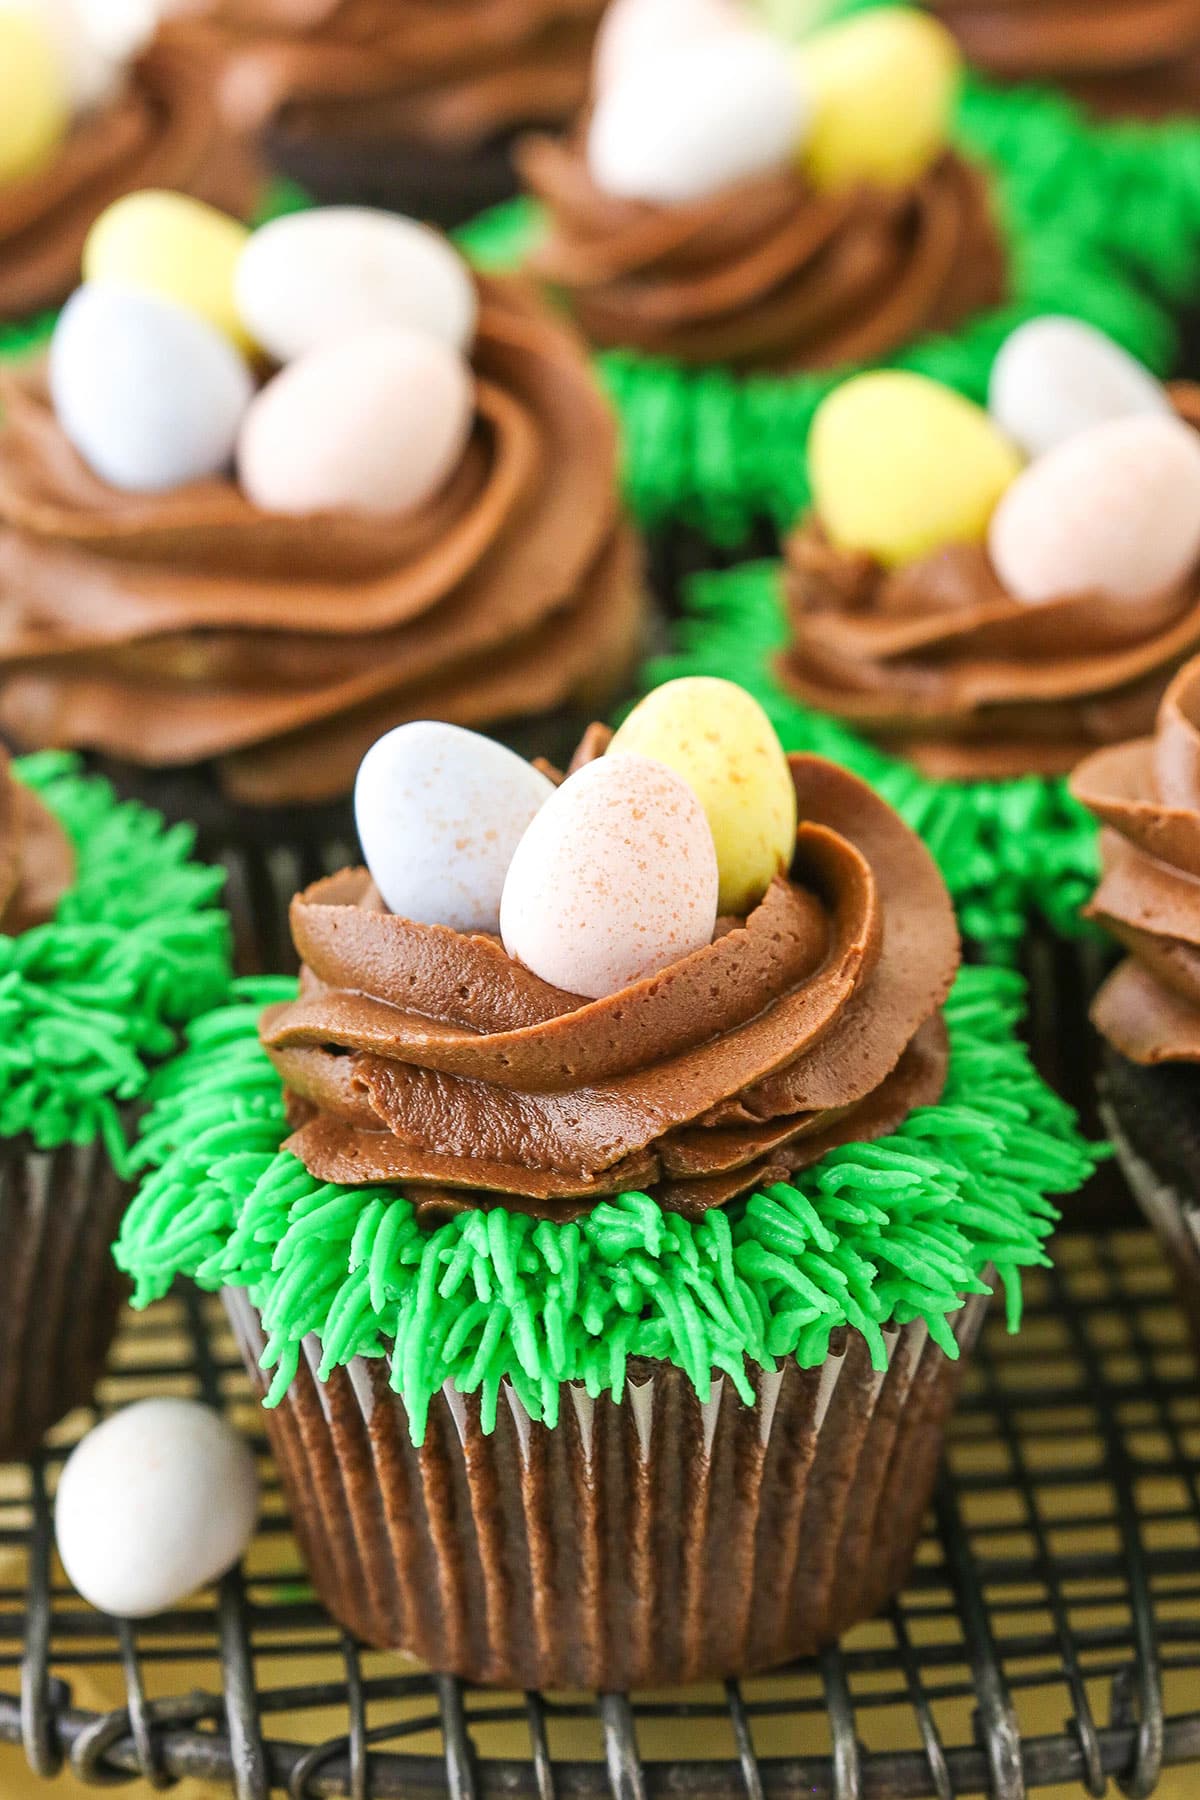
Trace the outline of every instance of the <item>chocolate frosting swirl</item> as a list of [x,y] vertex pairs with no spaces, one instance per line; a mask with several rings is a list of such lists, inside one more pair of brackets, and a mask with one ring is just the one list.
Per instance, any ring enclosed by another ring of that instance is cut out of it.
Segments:
[[[1200,647],[1200,569],[1176,590],[1131,601],[1084,593],[1029,606],[1004,592],[982,547],[954,546],[890,573],[870,557],[833,548],[813,517],[794,533],[786,547],[786,587],[793,641],[778,665],[783,682],[804,704],[841,718],[938,779],[986,779],[1033,773],[1067,774],[1091,749],[1151,730],[1159,700],[1174,671]],[[1171,391],[1179,415],[1200,430],[1200,388],[1179,385]]]
[[[422,926],[387,913],[365,870],[348,870],[305,891],[291,905],[292,933],[304,967],[299,1000],[266,1011],[260,1035],[287,1088],[295,1131],[288,1145],[316,1178],[350,1184],[399,1182],[430,1214],[500,1204],[556,1218],[575,1217],[606,1195],[632,1189],[651,1191],[669,1208],[695,1215],[814,1162],[839,1144],[881,1136],[943,1091],[948,1047],[940,1010],[958,966],[958,938],[950,902],[928,851],[887,805],[853,776],[815,757],[791,758],[801,821],[793,867],[745,920],[723,920],[712,945],[610,998],[591,1002],[553,988],[508,957],[496,939]],[[600,753],[608,734],[592,732],[584,755]]]
[[1086,914],[1105,926],[1131,954],[1102,988],[1093,1006],[1092,1021],[1114,1047],[1133,1062],[1200,1061],[1200,657],[1183,667],[1161,700],[1155,736],[1101,750],[1080,765],[1071,782],[1073,794],[1101,820],[1102,878]]
[[302,132],[345,131],[462,148],[476,146],[525,126],[563,124],[576,114],[586,99],[593,42],[605,0],[215,0],[166,28],[167,42],[178,42],[218,70],[219,91],[230,116],[246,127],[273,121]]
[[242,217],[250,214],[260,194],[260,177],[250,153],[214,119],[210,93],[196,68],[178,53],[158,46],[136,63],[124,88],[109,104],[81,118],[49,164],[19,180],[0,184],[0,319],[17,320],[61,302],[78,283],[84,242],[94,221],[108,206],[126,194],[146,188],[165,188],[189,193]]
[[643,603],[635,546],[618,510],[616,428],[574,337],[510,282],[484,283],[476,349],[477,417],[465,458],[444,489],[415,513],[398,520],[343,514],[294,518],[264,515],[228,479],[203,482],[160,497],[115,493],[87,470],[65,439],[46,397],[41,370],[9,374],[0,385],[6,419],[0,431],[0,728],[22,747],[67,746],[157,768],[215,760],[225,790],[249,804],[323,800],[347,792],[367,747],[391,725],[422,716],[478,727],[577,701],[590,707],[610,698],[636,652]]
[[794,169],[779,169],[691,204],[666,207],[614,198],[600,191],[589,174],[582,134],[565,142],[536,137],[521,148],[520,164],[525,183],[550,212],[550,236],[535,258],[535,272],[568,295],[573,312],[593,343],[629,348],[690,364],[726,364],[745,369],[816,369],[878,359],[927,332],[951,329],[972,313],[1001,302],[1006,286],[1005,258],[982,172],[950,150],[919,180],[895,192],[866,187],[819,196]]
[[13,936],[52,919],[60,899],[74,883],[75,854],[64,828],[37,796],[14,776],[8,756],[0,750],[0,935]]
[[935,6],[959,40],[970,62],[992,74],[1010,80],[1042,79],[1063,83],[1102,110],[1155,113],[1179,107],[1194,108],[1200,98],[1200,5],[1197,0],[934,0]]

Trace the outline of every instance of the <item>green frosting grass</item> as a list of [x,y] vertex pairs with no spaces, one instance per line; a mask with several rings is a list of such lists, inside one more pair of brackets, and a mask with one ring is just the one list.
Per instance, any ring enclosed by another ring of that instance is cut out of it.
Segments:
[[50,922],[12,937],[0,936],[0,1137],[28,1134],[40,1149],[104,1139],[118,1168],[129,1160],[118,1109],[143,1093],[151,1063],[169,1055],[178,1046],[175,1027],[214,1005],[227,989],[230,973],[230,935],[227,917],[217,904],[223,872],[191,861],[193,834],[188,827],[166,828],[160,816],[134,803],[119,803],[106,781],[82,775],[74,757],[46,752],[14,763],[15,773],[61,821],[77,852],[77,879]]
[[994,1266],[1006,1291],[1010,1329],[1020,1324],[1020,1270],[1047,1264],[1045,1243],[1059,1214],[1048,1195],[1075,1190],[1094,1166],[1071,1111],[1036,1075],[1014,1031],[1023,1007],[1023,984],[1010,970],[963,969],[946,1009],[952,1048],[947,1086],[939,1104],[916,1110],[889,1138],[832,1152],[815,1168],[693,1223],[664,1211],[644,1193],[625,1193],[572,1224],[541,1222],[503,1210],[472,1210],[433,1231],[419,1228],[411,1203],[386,1186],[351,1189],[316,1182],[280,1144],[286,1132],[280,1083],[256,1037],[259,1007],[296,993],[293,981],[239,982],[231,1003],[191,1026],[186,1052],[156,1075],[139,1160],[149,1172],[124,1221],[115,1259],[135,1281],[138,1307],[162,1297],[179,1274],[213,1291],[227,1285],[248,1288],[269,1338],[262,1365],[275,1373],[267,1404],[279,1404],[298,1366],[303,1338],[314,1332],[322,1342],[322,1379],[357,1355],[390,1358],[391,1385],[403,1398],[414,1442],[422,1442],[431,1399],[448,1379],[462,1393],[480,1392],[485,1430],[493,1429],[501,1382],[509,1381],[533,1418],[555,1424],[565,1381],[620,1398],[630,1357],[665,1359],[684,1370],[704,1399],[715,1371],[725,1373],[748,1403],[754,1399],[747,1370],[793,1354],[804,1367],[823,1362],[836,1327],[860,1331],[878,1368],[887,1367],[883,1327],[921,1319],[949,1357],[958,1355],[949,1319]]
[[[1071,103],[1040,90],[1001,91],[976,82],[965,93],[959,122],[962,146],[995,170],[997,199],[1010,250],[1012,299],[970,321],[954,335],[926,338],[887,362],[930,375],[979,400],[985,399],[989,372],[1000,343],[1025,319],[1047,313],[1070,313],[1100,327],[1157,371],[1170,367],[1175,334],[1162,305],[1117,270],[1118,232],[1110,215],[1120,167],[1136,169],[1144,178],[1137,192],[1155,218],[1162,212],[1155,153],[1100,156],[1100,134],[1087,128]],[[648,528],[674,519],[692,525],[721,545],[736,545],[762,515],[786,527],[809,500],[804,448],[814,410],[831,387],[848,373],[743,378],[723,369],[690,370],[630,352],[607,352],[598,357],[599,370],[623,420],[626,492],[636,516]],[[523,260],[543,230],[541,213],[530,201],[517,201],[477,219],[460,234],[463,246],[482,268],[511,269]],[[1129,219],[1127,237],[1134,241],[1142,218]]]
[[1074,936],[1086,929],[1078,914],[1099,878],[1098,828],[1090,815],[1069,795],[1064,781],[1037,777],[958,784],[931,780],[904,762],[883,753],[839,721],[806,708],[781,689],[770,665],[787,640],[778,563],[755,563],[695,578],[684,590],[685,615],[675,628],[676,649],[643,667],[642,682],[647,689],[681,676],[712,675],[735,680],[760,699],[787,750],[822,754],[857,773],[883,794],[929,845],[952,893],[963,934],[983,946],[993,960],[1014,961],[1031,914],[1040,912],[1060,936]]

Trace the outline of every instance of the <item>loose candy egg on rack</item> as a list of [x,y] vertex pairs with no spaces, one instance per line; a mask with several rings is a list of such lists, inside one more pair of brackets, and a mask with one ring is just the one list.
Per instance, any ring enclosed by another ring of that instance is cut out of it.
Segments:
[[999,426],[1031,459],[1044,454],[1070,438],[1110,420],[1139,415],[1169,415],[1172,409],[1164,386],[1135,358],[1094,326],[1070,317],[1047,316],[1030,320],[1013,332],[1000,349],[991,373],[988,408]]
[[515,852],[504,887],[500,912],[501,934],[506,951],[551,985],[595,1000],[657,973],[711,942],[716,921],[719,878],[713,837],[697,795],[684,780],[662,764],[631,754],[606,755],[585,766],[558,788],[532,822]]
[[58,48],[46,24],[24,8],[0,8],[0,185],[32,175],[49,160],[67,132],[70,115],[68,77]]
[[235,272],[236,305],[246,334],[281,364],[364,329],[392,325],[410,326],[436,336],[464,355],[472,348],[478,309],[476,287],[464,260],[443,236],[414,221],[363,207],[331,207],[282,217],[257,230],[244,245]]
[[244,420],[238,447],[238,473],[246,496],[264,511],[300,515],[341,510],[399,517],[435,495],[458,464],[469,438],[474,415],[474,385],[470,367],[454,349],[425,333],[395,326],[362,333],[315,350],[280,371],[255,398]]
[[83,251],[84,280],[157,295],[198,314],[243,349],[253,348],[237,312],[234,293],[234,273],[249,236],[245,227],[227,215],[189,196],[164,190],[144,190],[125,196],[106,209],[92,226]]
[[416,721],[397,727],[374,744],[360,767],[355,792],[356,821],[365,858],[379,892],[392,912],[419,923],[446,926],[461,932],[499,932],[501,895],[512,858],[528,826],[556,790],[548,778],[508,748],[468,730],[436,721]]
[[761,900],[770,882],[790,865],[796,843],[797,799],[787,760],[767,714],[751,695],[731,681],[696,676],[668,682],[642,700],[615,734],[609,753],[631,752],[661,762],[685,779],[700,799],[713,835],[720,877],[719,913],[745,915]]

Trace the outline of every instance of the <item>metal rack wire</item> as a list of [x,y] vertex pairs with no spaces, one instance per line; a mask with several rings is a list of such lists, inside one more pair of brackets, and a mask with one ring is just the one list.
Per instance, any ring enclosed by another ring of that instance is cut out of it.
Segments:
[[5,1757],[23,1755],[45,1777],[67,1764],[84,1780],[105,1786],[141,1774],[158,1788],[189,1775],[225,1784],[243,1800],[452,1796],[452,1800],[724,1799],[937,1800],[982,1793],[1010,1800],[1057,1781],[1100,1796],[1114,1779],[1128,1796],[1150,1796],[1164,1766],[1200,1758],[1200,1390],[1162,1261],[1146,1234],[1064,1237],[1055,1271],[1030,1282],[1027,1326],[1014,1340],[993,1320],[964,1392],[931,1522],[909,1587],[891,1612],[816,1660],[769,1677],[681,1695],[502,1695],[465,1687],[354,1646],[330,1623],[308,1591],[238,1360],[217,1304],[188,1291],[126,1329],[98,1404],[104,1412],[150,1392],[192,1392],[232,1411],[259,1444],[267,1499],[261,1531],[245,1567],[211,1595],[160,1620],[119,1627],[86,1609],[65,1583],[52,1559],[50,1498],[61,1459],[90,1418],[69,1420],[38,1465],[0,1472],[0,1747],[0,1791]]

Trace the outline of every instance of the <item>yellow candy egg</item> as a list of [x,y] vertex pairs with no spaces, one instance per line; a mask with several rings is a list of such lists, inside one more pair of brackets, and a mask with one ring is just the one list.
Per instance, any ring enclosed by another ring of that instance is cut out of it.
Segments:
[[234,296],[234,271],[250,235],[244,226],[216,209],[181,194],[156,189],[131,194],[113,204],[97,219],[86,241],[83,260],[83,278],[157,295],[200,315],[245,350],[253,347],[239,319]]
[[981,408],[928,377],[893,370],[854,377],[832,393],[816,411],[809,438],[809,467],[815,510],[831,540],[841,548],[869,553],[887,566],[900,567],[953,543],[983,543],[995,505],[1023,468],[1020,454]]
[[722,679],[697,677],[674,680],[651,693],[632,712],[613,738],[610,751],[634,753],[663,763],[687,781],[702,803],[716,846],[719,876],[719,913],[745,916],[761,899],[773,878],[790,865],[796,841],[797,803],[787,759],[767,715],[757,701],[741,687]]
[[37,18],[18,10],[0,10],[0,184],[33,174],[51,157],[70,125],[67,75],[52,40]]
[[921,175],[937,158],[947,143],[961,77],[961,56],[951,33],[933,17],[900,7],[887,7],[851,18],[815,34],[798,51],[800,74],[814,106],[814,123],[803,149],[803,164],[815,185],[826,192],[863,182],[898,187]]

